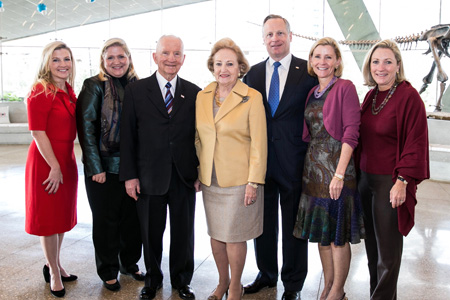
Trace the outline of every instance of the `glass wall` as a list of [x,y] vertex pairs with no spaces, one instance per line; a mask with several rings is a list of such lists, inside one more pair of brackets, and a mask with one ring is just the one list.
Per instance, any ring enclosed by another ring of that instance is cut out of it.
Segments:
[[[337,19],[348,17],[346,13],[335,17],[331,5],[342,1],[266,0],[214,0],[174,7],[171,0],[140,1],[148,12],[117,19],[114,14],[120,10],[132,9],[131,1],[98,0],[94,2],[82,0],[47,2],[47,15],[42,15],[36,11],[23,21],[20,31],[29,31],[36,26],[44,26],[49,33],[11,40],[3,35],[6,28],[5,19],[11,18],[20,5],[25,6],[32,2],[24,0],[18,1],[2,1],[5,11],[0,13],[0,67],[1,95],[11,93],[16,96],[25,97],[34,78],[42,47],[53,40],[63,40],[73,49],[77,71],[75,90],[78,94],[84,79],[97,74],[99,62],[99,51],[104,41],[111,37],[120,37],[126,40],[132,52],[132,57],[140,78],[151,75],[156,69],[152,57],[158,38],[163,34],[176,34],[184,40],[186,58],[185,63],[180,72],[181,76],[203,87],[214,79],[206,67],[206,60],[215,41],[223,37],[230,37],[243,49],[250,63],[254,64],[267,58],[267,53],[262,41],[261,24],[265,16],[271,13],[279,14],[290,20],[292,33],[318,38],[329,35],[339,41],[345,40]],[[367,12],[361,10],[361,14],[369,14],[382,39],[419,34],[434,25],[450,23],[450,3],[440,0],[412,0],[407,2],[400,0],[355,0],[366,6]],[[406,74],[411,83],[419,90],[422,85],[422,79],[430,70],[433,61],[432,54],[422,55],[428,48],[427,42],[421,41],[416,44],[401,45]],[[368,89],[363,84],[361,72],[352,52],[367,52],[368,46],[356,50],[342,44],[343,58],[345,67],[343,77],[352,80],[355,84],[362,100]],[[306,59],[313,41],[294,36],[291,46],[291,51],[294,55]],[[433,110],[439,88],[435,77],[433,82],[422,95],[425,102],[429,105],[428,110]],[[96,14],[81,16],[75,13],[86,5]],[[62,29],[69,19],[76,17],[78,26],[68,29]],[[444,70],[450,71],[450,59],[444,57],[442,61]],[[92,18],[107,20],[87,25]],[[349,6],[348,13],[355,15],[354,11]]]

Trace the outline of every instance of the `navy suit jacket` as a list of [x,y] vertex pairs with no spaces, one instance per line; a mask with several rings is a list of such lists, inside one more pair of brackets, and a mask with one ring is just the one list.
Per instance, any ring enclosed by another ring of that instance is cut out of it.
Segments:
[[271,169],[275,168],[275,162],[269,158],[274,156],[269,152],[274,152],[281,170],[283,174],[280,175],[291,181],[301,181],[302,177],[304,159],[307,149],[307,143],[302,141],[304,113],[306,98],[309,92],[318,82],[316,78],[310,76],[307,72],[307,61],[293,56],[284,89],[281,96],[280,103],[274,116],[272,117],[269,105],[267,101],[266,86],[266,60],[253,66],[243,79],[246,84],[260,92],[263,96],[263,100],[266,112],[269,156],[267,174],[272,174]]
[[175,165],[178,175],[185,184],[193,188],[193,184],[197,177],[197,171],[198,161],[195,148],[195,104],[197,93],[201,90],[198,86],[178,77],[173,103],[173,107],[170,118],[165,106],[162,94],[156,78],[156,72],[150,77],[128,84],[125,92],[121,122],[120,167],[120,180],[126,180],[138,178],[140,182],[141,193],[149,195],[163,195],[167,193],[171,179],[173,167]]

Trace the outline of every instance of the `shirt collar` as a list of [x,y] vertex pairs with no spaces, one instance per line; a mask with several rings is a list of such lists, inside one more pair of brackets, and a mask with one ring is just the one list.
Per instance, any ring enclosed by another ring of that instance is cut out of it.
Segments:
[[[287,71],[289,68],[290,64],[292,60],[292,56],[290,52],[289,54],[284,57],[284,58],[279,61],[281,64],[280,68],[281,67],[285,68]],[[269,57],[268,62],[269,66],[272,67],[275,61],[272,57]]]
[[[168,81],[157,71],[156,74],[157,80],[160,88],[164,95],[166,89],[165,86],[166,85]],[[172,86],[171,89],[173,95],[175,94],[173,93],[176,89],[177,78],[178,76],[177,74],[170,82]]]

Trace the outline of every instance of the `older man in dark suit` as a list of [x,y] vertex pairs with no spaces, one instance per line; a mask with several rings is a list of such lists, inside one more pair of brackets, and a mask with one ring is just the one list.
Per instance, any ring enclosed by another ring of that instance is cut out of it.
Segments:
[[266,287],[275,287],[278,279],[277,247],[278,235],[278,202],[281,206],[283,263],[281,270],[281,278],[285,289],[282,300],[295,300],[300,299],[300,294],[307,272],[307,241],[298,239],[293,236],[293,231],[301,193],[304,157],[307,150],[307,145],[302,139],[305,102],[308,93],[318,81],[307,74],[307,62],[290,54],[290,43],[292,39],[292,35],[288,21],[279,15],[270,15],[265,18],[263,25],[263,40],[269,55],[268,59],[258,64],[254,65],[244,78],[244,82],[262,94],[266,112],[268,140],[268,160],[264,194],[264,225],[263,234],[255,240],[255,249],[257,264],[260,271],[255,280],[244,287],[246,294],[255,293]]
[[179,296],[183,299],[195,299],[194,292],[190,286],[194,265],[194,230],[195,192],[194,183],[197,178],[197,170],[198,162],[195,151],[195,100],[200,88],[176,75],[184,62],[183,43],[177,36],[161,36],[153,57],[159,69],[151,76],[128,85],[125,92],[121,125],[121,146],[120,179],[124,180],[128,195],[136,200],[143,242],[145,264],[147,269],[145,285],[140,294],[140,299],[153,299],[157,291],[162,287],[163,273],[161,269],[162,245],[168,205],[170,216],[170,276],[172,287],[178,290]]

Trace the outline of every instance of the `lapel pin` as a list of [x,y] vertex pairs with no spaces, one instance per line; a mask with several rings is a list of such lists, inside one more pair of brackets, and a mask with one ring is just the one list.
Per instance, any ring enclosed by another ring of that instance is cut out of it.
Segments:
[[297,69],[299,69],[299,66],[294,67]]
[[244,96],[246,97],[243,97],[242,103],[244,103],[248,101],[249,100],[249,96]]
[[181,98],[183,98],[184,100],[185,96],[181,94]]

